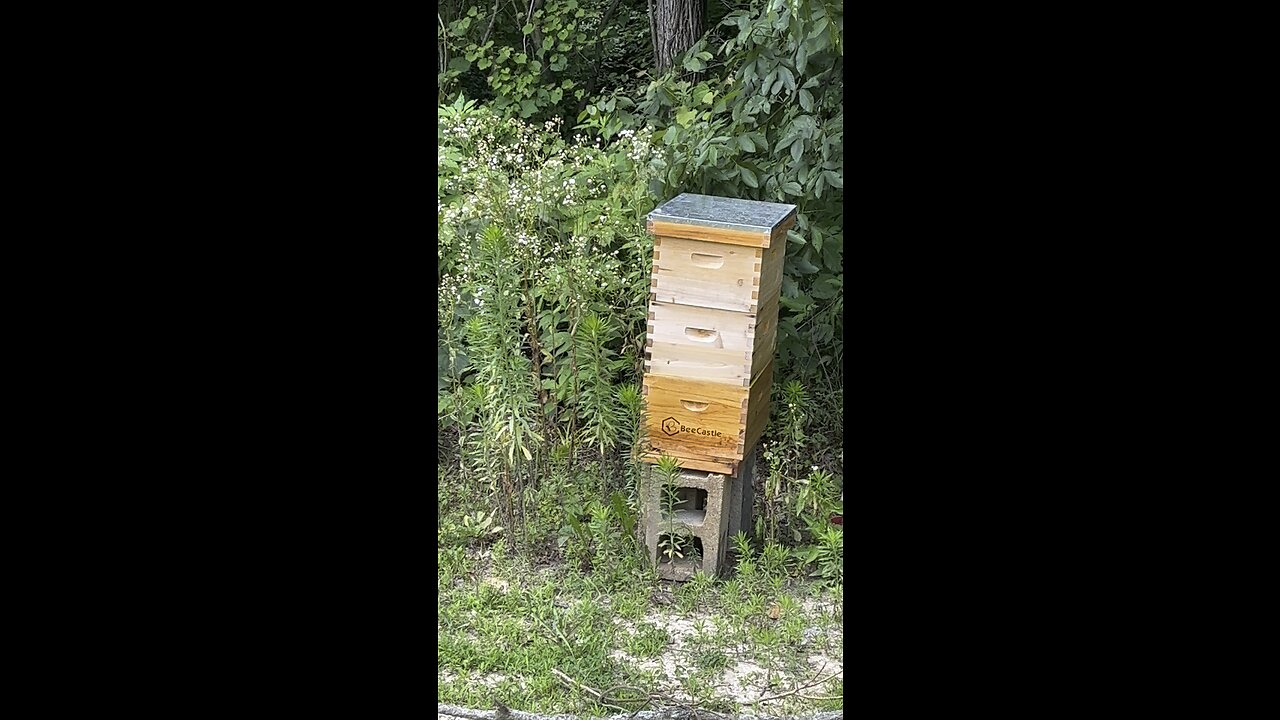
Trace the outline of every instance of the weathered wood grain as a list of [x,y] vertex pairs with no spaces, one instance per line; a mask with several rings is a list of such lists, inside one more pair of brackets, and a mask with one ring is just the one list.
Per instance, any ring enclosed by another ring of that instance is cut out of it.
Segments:
[[762,249],[662,236],[655,237],[655,252],[651,280],[651,289],[657,301],[743,312],[754,312],[759,305]]
[[735,464],[743,459],[745,452],[754,446],[768,420],[768,402],[774,363],[769,362],[748,388],[727,384],[660,375],[646,374],[642,383],[647,412],[646,431],[647,440],[654,452],[723,464]]
[[648,220],[647,227],[651,234],[672,237],[706,241],[750,247],[766,248],[780,243],[785,244],[785,232],[796,224],[794,213],[769,232],[716,228],[665,221]]
[[[682,469],[697,470],[733,476],[736,475],[739,463],[701,457],[691,457],[687,455],[677,458]],[[646,453],[641,456],[641,461],[655,465],[661,458],[661,453]]]
[[649,373],[735,384],[745,387],[772,360],[776,340],[778,299],[776,295],[766,301],[757,314],[743,313],[671,303],[654,302],[650,304],[646,351],[645,372]]
[[736,230],[649,220],[647,227],[650,233],[669,237],[704,241],[755,248],[767,247],[771,243],[772,233],[746,230]]
[[768,422],[769,414],[769,399],[773,376],[773,364],[771,360],[751,385],[748,405],[745,436],[743,445],[739,449],[739,458],[755,446]]

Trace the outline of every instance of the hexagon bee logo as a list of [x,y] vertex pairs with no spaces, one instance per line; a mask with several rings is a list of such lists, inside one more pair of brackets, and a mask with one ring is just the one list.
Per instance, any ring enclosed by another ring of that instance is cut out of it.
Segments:
[[661,422],[661,427],[664,432],[670,436],[673,436],[678,434],[680,430],[680,422],[673,417],[668,417]]

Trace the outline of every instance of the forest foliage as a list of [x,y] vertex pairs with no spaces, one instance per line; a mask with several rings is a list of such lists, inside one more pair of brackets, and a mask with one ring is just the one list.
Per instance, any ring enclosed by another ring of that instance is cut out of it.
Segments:
[[645,214],[682,191],[797,204],[797,223],[788,234],[778,336],[775,397],[788,381],[822,389],[824,398],[843,393],[844,168],[843,135],[843,3],[818,0],[714,1],[700,7],[707,32],[663,75],[655,72],[653,0],[447,0],[439,5],[437,34],[439,267],[438,380],[441,437],[451,438],[460,466],[484,465],[498,490],[514,498],[545,464],[587,451],[627,475],[623,451],[638,440],[639,395],[652,243],[645,231]]

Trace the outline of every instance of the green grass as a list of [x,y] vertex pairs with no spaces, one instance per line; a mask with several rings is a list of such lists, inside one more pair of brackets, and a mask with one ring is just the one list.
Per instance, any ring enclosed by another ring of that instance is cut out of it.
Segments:
[[[719,712],[789,715],[842,708],[842,625],[839,588],[811,584],[781,548],[769,548],[752,560],[739,562],[737,575],[718,580],[701,575],[677,585],[658,581],[637,543],[602,521],[580,534],[567,530],[567,512],[592,513],[580,498],[604,498],[614,492],[596,466],[556,474],[528,492],[524,527],[495,534],[477,534],[461,520],[487,504],[485,487],[461,483],[454,471],[440,473],[441,516],[438,543],[438,702],[476,708],[493,708],[497,703],[533,713],[602,716],[646,707],[634,698],[652,697],[657,705],[683,704]],[[553,670],[614,698],[601,705],[582,689],[564,686]],[[789,694],[795,687],[817,681],[815,686]]]

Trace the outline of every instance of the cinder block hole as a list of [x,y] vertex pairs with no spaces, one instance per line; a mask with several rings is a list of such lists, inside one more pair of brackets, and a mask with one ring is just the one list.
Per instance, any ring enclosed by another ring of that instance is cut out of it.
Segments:
[[668,542],[670,535],[663,533],[658,536],[657,556],[656,560],[660,563],[685,563],[696,562],[700,565],[702,554],[702,543],[700,538],[689,536],[676,536],[676,543],[680,555],[669,557],[667,553],[669,547]]
[[679,502],[677,508],[683,510],[697,510],[701,511],[705,514],[708,493],[705,489],[686,487],[682,487],[677,489],[677,498]]
[[696,488],[678,488],[676,494],[677,502],[674,506],[674,519],[694,527],[704,523],[706,515],[707,491]]

